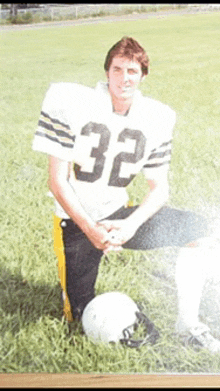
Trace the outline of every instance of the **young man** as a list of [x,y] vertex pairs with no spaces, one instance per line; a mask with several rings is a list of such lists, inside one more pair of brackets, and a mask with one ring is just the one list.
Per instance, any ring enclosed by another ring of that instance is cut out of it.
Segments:
[[[34,138],[33,149],[49,154],[49,187],[55,198],[56,209],[54,221],[55,233],[55,248],[58,258],[59,274],[63,291],[64,313],[67,319],[80,318],[86,305],[94,296],[94,288],[101,256],[111,251],[119,251],[123,248],[148,249],[164,246],[182,246],[203,236],[206,228],[203,220],[194,214],[165,207],[169,194],[169,189],[167,177],[171,153],[171,145],[172,133],[175,122],[175,112],[166,105],[142,95],[138,87],[148,73],[149,59],[144,49],[132,38],[124,37],[111,48],[106,57],[104,66],[108,83],[99,82],[95,89],[73,83],[56,83],[51,85],[44,100],[39,125]],[[126,188],[137,173],[142,170],[151,189],[139,207],[127,208],[128,200]]]

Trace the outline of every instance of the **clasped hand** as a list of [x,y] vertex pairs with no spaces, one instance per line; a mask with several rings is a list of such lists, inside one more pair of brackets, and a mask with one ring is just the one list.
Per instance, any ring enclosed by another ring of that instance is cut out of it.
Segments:
[[126,219],[122,220],[104,220],[98,223],[97,225],[106,229],[107,233],[104,240],[105,246],[105,247],[103,251],[105,255],[106,254],[111,251],[118,251],[122,250],[122,245],[128,241],[135,233],[134,227],[131,226]]

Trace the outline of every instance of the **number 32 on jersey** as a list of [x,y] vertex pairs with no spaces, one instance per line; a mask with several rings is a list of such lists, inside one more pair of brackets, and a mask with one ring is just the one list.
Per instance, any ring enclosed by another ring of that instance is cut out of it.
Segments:
[[[109,186],[124,187],[128,185],[134,177],[136,175],[132,174],[129,178],[120,177],[120,169],[122,163],[131,163],[135,164],[143,158],[145,149],[146,139],[143,133],[139,130],[133,130],[126,128],[119,133],[117,142],[125,142],[127,138],[135,140],[135,145],[134,152],[121,152],[116,155],[113,162],[108,184]],[[106,125],[90,122],[82,128],[81,135],[88,137],[93,133],[100,134],[98,147],[92,147],[91,150],[90,157],[94,158],[95,160],[92,172],[87,172],[82,170],[80,165],[76,164],[74,165],[74,169],[77,180],[89,182],[94,182],[100,178],[101,178],[105,163],[105,158],[104,154],[108,149],[110,138],[110,132]]]

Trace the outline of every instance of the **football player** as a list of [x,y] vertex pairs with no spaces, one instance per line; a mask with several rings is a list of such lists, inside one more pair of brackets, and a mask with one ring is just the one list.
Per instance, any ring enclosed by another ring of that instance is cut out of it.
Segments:
[[[107,81],[98,83],[95,88],[73,83],[53,83],[47,92],[44,100],[37,130],[34,138],[33,149],[49,154],[49,188],[55,199],[55,213],[54,217],[55,249],[58,259],[58,266],[63,295],[64,313],[68,320],[75,318],[80,319],[87,303],[95,296],[94,289],[101,257],[111,251],[119,251],[123,248],[140,249],[144,250],[166,246],[183,246],[205,235],[206,223],[202,218],[192,213],[173,209],[166,206],[169,195],[168,172],[171,155],[171,144],[173,128],[175,124],[175,112],[165,104],[142,95],[138,88],[148,74],[149,68],[149,59],[147,53],[137,41],[130,37],[124,37],[111,48],[107,54],[104,65]],[[141,204],[134,207],[128,207],[128,196],[125,188],[141,170],[144,174],[149,185],[149,191]],[[187,330],[195,326],[196,314],[191,325],[184,308],[184,313],[187,320]],[[194,286],[190,288],[188,283],[187,288],[194,293]],[[196,297],[196,305],[200,298]]]

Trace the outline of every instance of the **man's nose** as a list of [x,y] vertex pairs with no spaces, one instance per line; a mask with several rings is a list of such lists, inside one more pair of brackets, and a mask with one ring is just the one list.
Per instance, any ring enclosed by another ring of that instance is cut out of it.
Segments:
[[124,70],[123,75],[123,81],[125,82],[129,80],[129,74],[127,70]]

